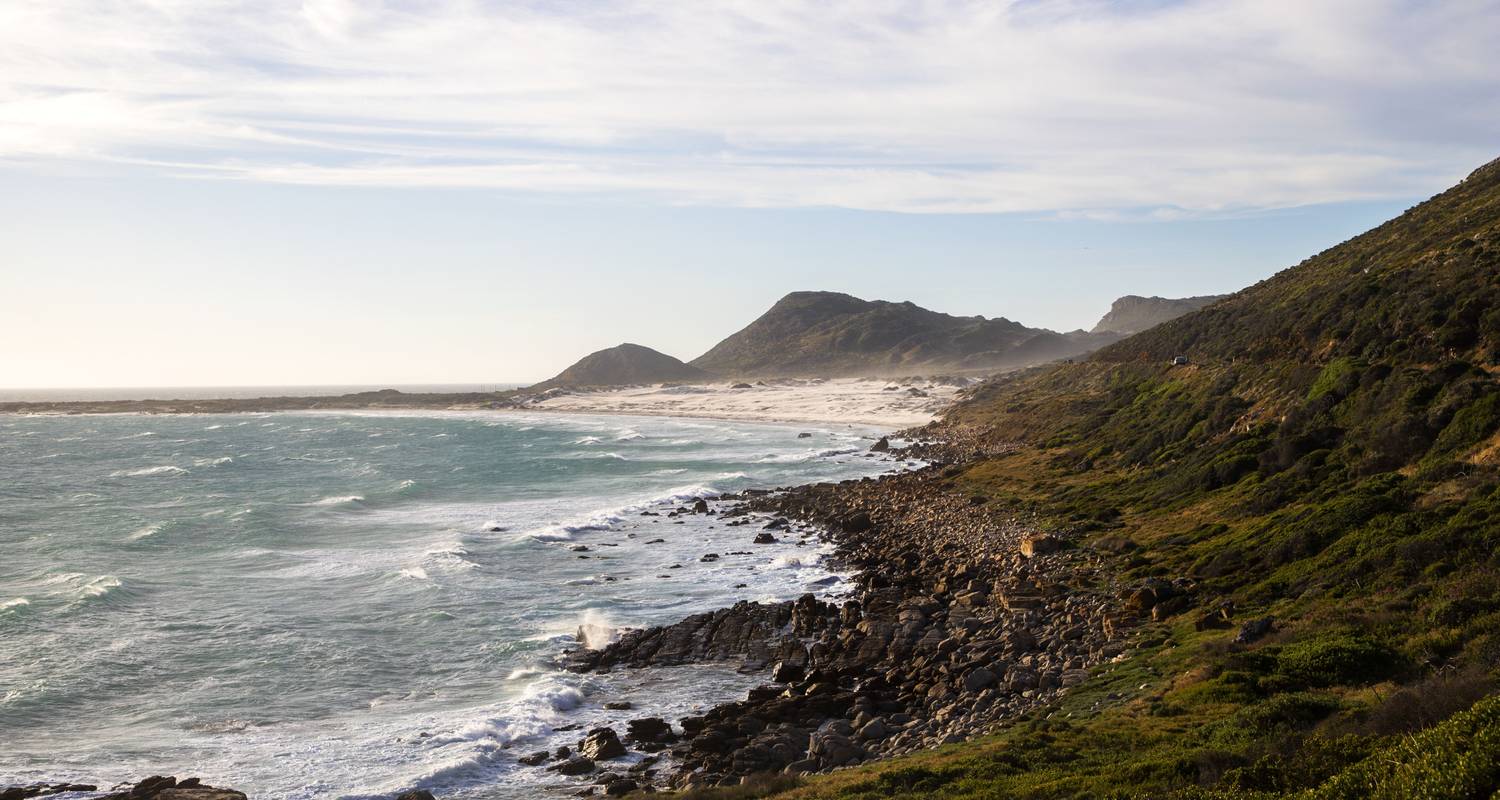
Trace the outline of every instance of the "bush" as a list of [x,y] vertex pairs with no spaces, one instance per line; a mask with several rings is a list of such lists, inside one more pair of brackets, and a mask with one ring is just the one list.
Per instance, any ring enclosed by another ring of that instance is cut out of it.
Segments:
[[1278,676],[1297,686],[1322,687],[1345,685],[1363,685],[1394,677],[1403,665],[1398,655],[1387,647],[1367,639],[1346,634],[1327,636],[1295,642],[1284,647],[1278,655],[1276,669]]

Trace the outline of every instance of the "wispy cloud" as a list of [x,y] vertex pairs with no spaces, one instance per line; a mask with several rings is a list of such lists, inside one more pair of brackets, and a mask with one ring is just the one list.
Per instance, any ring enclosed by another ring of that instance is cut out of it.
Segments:
[[480,187],[529,192],[641,195],[663,203],[841,207],[906,211],[1204,212],[1417,194],[1437,187],[1500,150],[1500,14],[1492,0],[1222,0],[1218,2],[1031,0],[1027,2],[747,0],[692,2],[495,3],[476,0],[357,2],[351,0],[11,0],[0,7],[0,161],[29,168],[137,169],[191,177],[355,186]]

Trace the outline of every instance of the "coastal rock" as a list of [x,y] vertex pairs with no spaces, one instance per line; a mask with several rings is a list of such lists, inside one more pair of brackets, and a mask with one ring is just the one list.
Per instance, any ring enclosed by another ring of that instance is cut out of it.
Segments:
[[581,755],[594,760],[608,760],[624,756],[627,751],[612,728],[604,727],[591,730],[584,739],[580,741],[578,750]]
[[171,776],[152,776],[139,782],[127,791],[105,795],[99,800],[246,800],[246,794],[234,790],[217,788],[203,784],[196,778],[187,778],[180,781]]
[[774,535],[768,532],[761,532],[756,535],[753,541],[754,544],[776,544],[778,541]]
[[870,449],[871,452],[890,452],[891,446],[888,437],[882,436]]
[[553,771],[566,776],[576,776],[586,774],[594,771],[596,767],[594,760],[584,756],[575,756],[548,768],[549,771]]
[[396,796],[394,800],[436,800],[430,791],[423,789],[419,789],[406,792]]

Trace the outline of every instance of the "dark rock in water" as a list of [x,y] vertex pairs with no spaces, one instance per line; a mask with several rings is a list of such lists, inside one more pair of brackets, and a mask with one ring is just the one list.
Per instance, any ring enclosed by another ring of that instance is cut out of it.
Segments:
[[542,750],[519,758],[517,762],[529,766],[537,766],[551,759],[551,755],[547,750]]
[[1265,617],[1248,621],[1242,625],[1235,639],[1236,643],[1244,644],[1253,642],[1270,633],[1274,628],[1274,617]]
[[580,544],[571,546],[570,550],[574,552],[587,552],[591,549],[585,545]]
[[700,558],[700,562],[711,562],[719,560],[719,555],[715,553],[708,553]]
[[664,744],[672,742],[677,738],[669,723],[659,717],[650,717],[632,720],[627,723],[627,740],[641,744]]
[[394,800],[436,800],[431,792],[424,789],[419,789],[400,794]]
[[700,498],[694,504],[691,511],[696,514],[705,514],[709,513],[709,506],[706,499]]
[[888,437],[882,436],[870,449],[871,452],[888,452],[891,448]]
[[749,389],[753,388],[750,384],[741,382],[734,384],[729,388],[733,389]]
[[187,778],[179,782],[174,776],[152,776],[139,782],[133,787],[126,791],[105,795],[99,800],[152,800],[156,798],[163,800],[246,800],[246,794],[230,789],[222,789],[202,784],[198,778]]
[[0,789],[0,800],[20,800],[40,796],[59,794],[67,792],[92,792],[98,790],[96,785],[80,784],[59,783],[55,784],[37,784],[26,786],[14,786]]
[[595,770],[596,764],[592,759],[582,756],[577,756],[547,768],[549,771],[553,771],[563,775],[574,776],[586,774]]
[[776,544],[778,541],[774,535],[768,532],[761,532],[756,535],[753,541],[754,544]]
[[807,432],[803,432],[798,434],[797,438],[800,439],[811,438],[812,434]]
[[579,744],[579,751],[582,755],[595,760],[607,760],[624,756],[627,751],[612,728],[604,727],[591,730],[588,734]]
[[652,544],[665,543],[666,540],[661,538],[650,540],[644,544]]
[[611,701],[604,704],[604,708],[607,710],[630,710],[633,708],[633,704],[628,701]]

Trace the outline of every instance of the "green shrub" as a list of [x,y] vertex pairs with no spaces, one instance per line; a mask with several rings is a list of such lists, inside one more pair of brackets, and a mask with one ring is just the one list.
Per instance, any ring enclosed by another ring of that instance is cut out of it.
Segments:
[[1295,642],[1282,648],[1277,657],[1276,669],[1278,676],[1297,686],[1322,687],[1345,685],[1363,685],[1394,677],[1403,666],[1398,655],[1388,647],[1365,638],[1344,634],[1318,637]]

